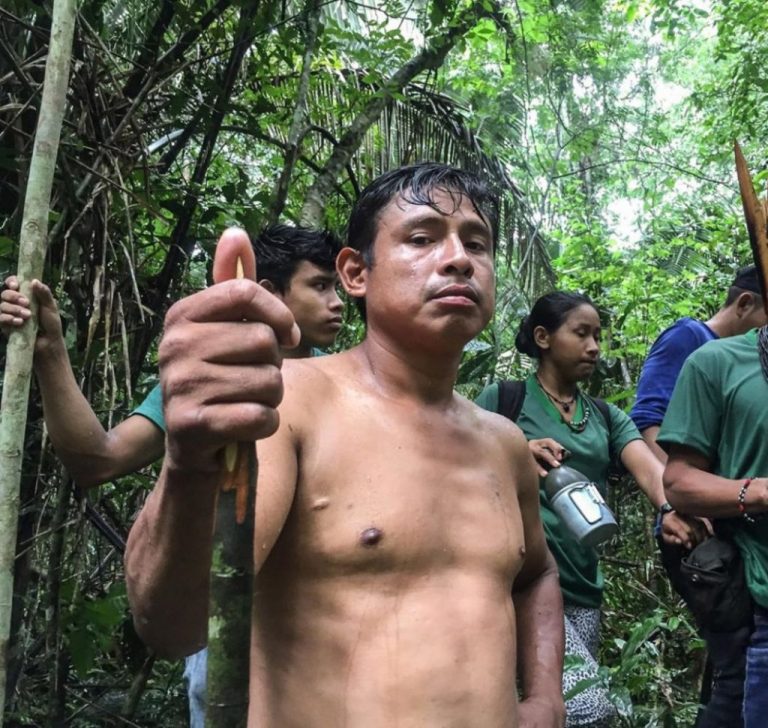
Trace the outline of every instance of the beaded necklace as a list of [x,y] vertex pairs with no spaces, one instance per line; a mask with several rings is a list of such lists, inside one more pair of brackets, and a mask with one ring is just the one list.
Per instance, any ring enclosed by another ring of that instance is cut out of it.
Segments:
[[560,411],[555,408],[559,415],[561,420],[568,428],[577,433],[583,432],[587,425],[590,415],[590,409],[586,401],[582,398],[580,390],[577,388],[576,392],[571,400],[561,400],[554,396],[544,387],[537,374],[533,374],[540,389],[553,404],[560,405],[567,414],[572,406],[581,398],[583,412],[582,419],[577,422],[567,420]]

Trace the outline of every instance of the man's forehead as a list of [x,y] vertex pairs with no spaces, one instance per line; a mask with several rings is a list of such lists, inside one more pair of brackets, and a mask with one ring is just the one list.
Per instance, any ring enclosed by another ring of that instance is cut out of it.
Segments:
[[311,278],[334,280],[338,279],[338,274],[334,268],[325,268],[305,259],[300,261],[292,277],[295,278],[299,277],[304,279]]
[[457,190],[450,190],[442,188],[436,188],[428,192],[428,196],[433,204],[411,201],[403,193],[399,193],[393,197],[387,205],[382,208],[379,217],[379,222],[387,224],[408,224],[420,220],[427,220],[432,217],[436,219],[457,216],[470,219],[474,217],[476,222],[481,223],[490,233],[491,227],[489,221],[477,208],[473,201],[468,196]]

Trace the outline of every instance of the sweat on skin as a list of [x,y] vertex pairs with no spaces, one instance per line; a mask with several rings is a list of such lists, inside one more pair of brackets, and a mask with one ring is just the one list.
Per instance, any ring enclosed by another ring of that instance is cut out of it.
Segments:
[[[469,199],[439,189],[432,192],[437,209],[396,197],[379,212],[371,267],[355,249],[343,249],[337,267],[346,292],[366,300],[368,328],[364,343],[341,355],[286,362],[280,377],[278,345],[291,337],[291,317],[273,296],[268,302],[249,281],[226,282],[181,301],[169,312],[161,353],[161,372],[167,396],[168,447],[163,473],[131,533],[125,569],[137,627],[146,641],[168,655],[190,653],[204,644],[211,531],[219,451],[226,442],[259,439],[260,468],[254,558],[258,574],[253,605],[249,725],[267,726],[390,725],[411,726],[476,725],[514,727],[525,717],[540,717],[543,725],[561,726],[562,609],[556,572],[544,540],[539,516],[536,475],[522,433],[505,419],[483,411],[452,391],[463,346],[487,324],[493,309],[493,240],[489,226]],[[517,663],[521,664],[522,701],[516,696]]]

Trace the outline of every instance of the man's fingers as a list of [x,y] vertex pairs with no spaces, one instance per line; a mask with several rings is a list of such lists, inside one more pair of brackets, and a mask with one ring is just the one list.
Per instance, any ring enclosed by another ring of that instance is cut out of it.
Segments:
[[19,325],[32,316],[30,309],[25,306],[15,305],[4,300],[0,305],[0,320],[8,322],[12,322]]
[[[231,227],[224,231],[217,244],[214,257],[213,270],[213,279],[215,283],[238,278],[245,278],[256,281],[256,262],[254,252],[249,237],[245,231],[236,227]],[[242,269],[238,271],[238,260]]]
[[29,307],[29,300],[17,290],[5,289],[0,295],[0,299],[5,304],[20,305],[18,306]]
[[248,321],[265,323],[273,329],[281,346],[296,346],[300,335],[293,316],[291,312],[280,299],[255,282],[247,279],[226,281],[183,299],[171,307],[166,318],[166,327],[179,323],[183,319],[193,322],[229,322]]
[[9,275],[4,282],[5,288],[16,291],[19,289],[18,278],[14,275]]
[[[269,325],[257,322],[227,322],[196,323],[191,331],[183,325],[168,328],[161,339],[159,351],[159,362],[164,366],[171,361],[178,361],[194,355],[195,359],[205,364],[238,365],[251,365],[268,364],[279,366],[282,358],[275,332]],[[190,347],[190,341],[194,341],[194,351]]]

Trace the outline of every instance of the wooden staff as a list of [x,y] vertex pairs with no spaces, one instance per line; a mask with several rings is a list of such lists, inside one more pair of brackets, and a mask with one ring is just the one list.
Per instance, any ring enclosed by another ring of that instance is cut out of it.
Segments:
[[35,298],[29,293],[29,284],[33,279],[42,277],[47,241],[50,198],[66,100],[76,11],[75,0],[54,0],[52,25],[33,151],[29,171],[20,236],[17,272],[21,291],[30,301],[33,315],[25,327],[10,334],[3,385],[0,428],[0,728],[3,722],[7,665],[7,652],[10,630],[13,590],[13,567],[15,555],[19,502],[19,489],[34,345],[37,331],[37,310]]
[[[253,567],[254,524],[257,466],[255,442],[242,442],[229,444],[223,452],[222,483],[218,498],[210,580],[208,635],[206,727],[211,728],[233,728],[246,726],[248,710]],[[242,230],[226,231],[216,248],[213,271],[214,283],[246,277],[256,281],[256,261],[249,239]]]
[[753,256],[762,290],[762,298],[768,312],[768,198],[761,202],[756,195],[747,164],[738,142],[734,142],[736,168],[743,207],[752,250]]

